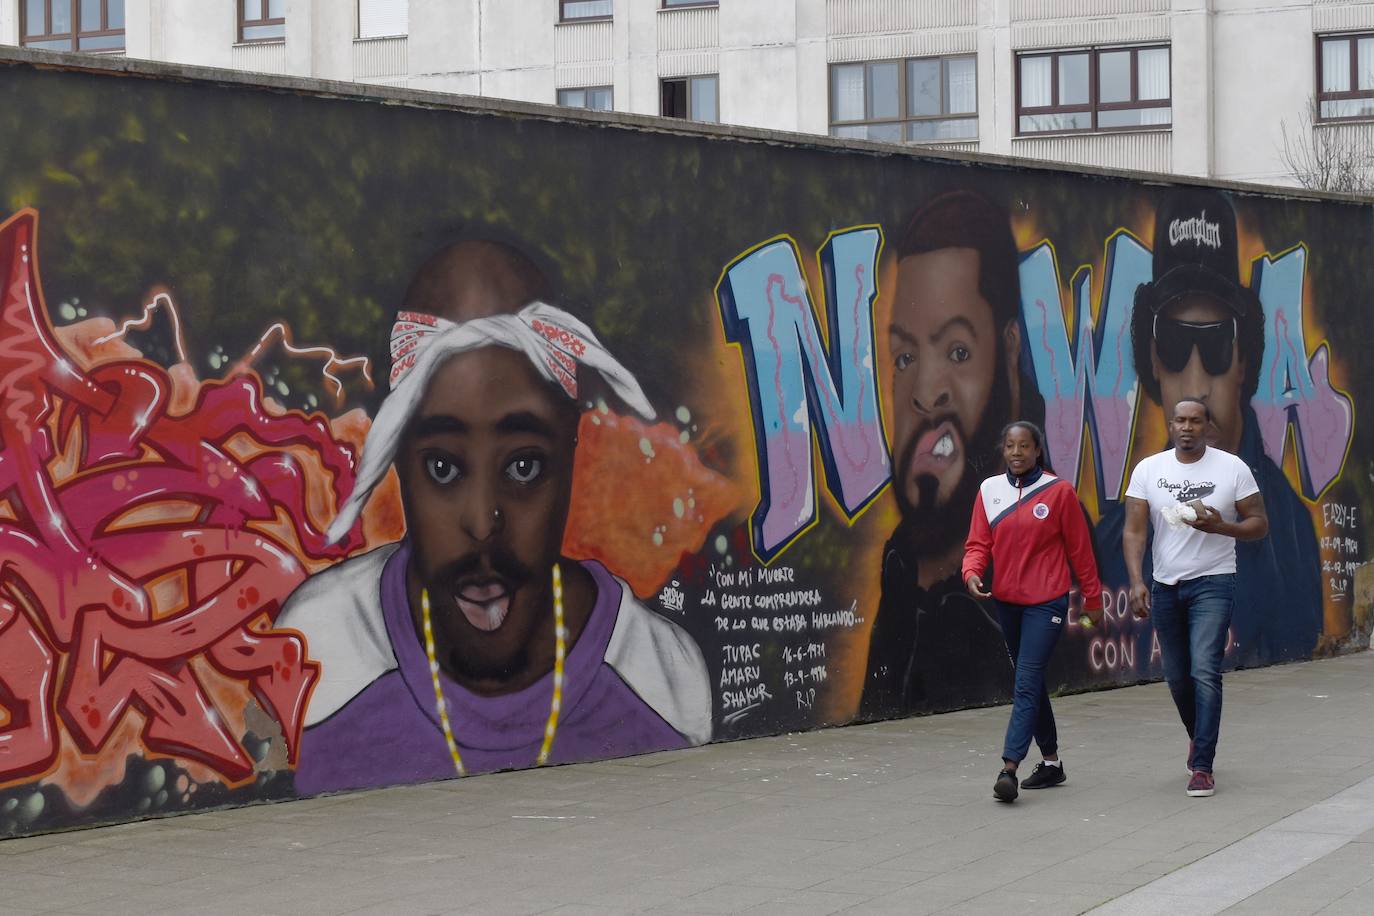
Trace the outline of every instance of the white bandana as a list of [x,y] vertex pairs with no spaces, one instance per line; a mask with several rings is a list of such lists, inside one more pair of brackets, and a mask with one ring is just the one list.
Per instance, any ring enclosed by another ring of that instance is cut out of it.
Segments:
[[523,352],[543,377],[558,384],[570,398],[577,398],[576,372],[580,364],[597,371],[625,403],[648,421],[657,416],[633,375],[605,349],[590,328],[568,313],[546,303],[534,302],[514,314],[494,315],[459,323],[415,312],[400,312],[391,332],[391,391],[376,415],[366,438],[355,486],[328,530],[329,543],[339,542],[355,524],[368,498],[394,461],[404,432],[419,406],[435,372],[448,357],[490,346],[502,346]]

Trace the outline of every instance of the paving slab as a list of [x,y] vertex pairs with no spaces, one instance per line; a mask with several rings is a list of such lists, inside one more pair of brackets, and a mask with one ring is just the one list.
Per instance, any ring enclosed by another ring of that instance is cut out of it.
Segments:
[[1161,684],[1056,699],[1068,784],[1001,805],[990,796],[1008,710],[1002,707],[730,743],[614,761],[477,777],[0,842],[5,913],[396,914],[765,914],[1078,913],[1288,913],[1374,913],[1374,734],[1367,726],[1374,703],[1374,653],[1229,674],[1215,797],[1191,800],[1184,795],[1186,738]]

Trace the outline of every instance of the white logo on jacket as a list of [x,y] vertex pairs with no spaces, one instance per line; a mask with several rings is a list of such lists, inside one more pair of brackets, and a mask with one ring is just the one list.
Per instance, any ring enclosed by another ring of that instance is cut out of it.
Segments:
[[1032,510],[1034,517],[1040,520],[1046,519],[1049,515],[1050,510],[1047,504],[1040,502],[1035,505]]

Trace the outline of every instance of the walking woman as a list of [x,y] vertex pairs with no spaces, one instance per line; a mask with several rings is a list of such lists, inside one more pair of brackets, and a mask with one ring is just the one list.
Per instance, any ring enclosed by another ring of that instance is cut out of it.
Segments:
[[[1019,786],[1033,790],[1060,785],[1067,779],[1058,752],[1056,725],[1045,683],[1047,665],[1067,619],[1071,574],[1084,598],[1083,616],[1095,625],[1101,622],[1102,590],[1093,554],[1091,534],[1073,486],[1044,467],[1042,432],[1033,422],[1015,421],[1004,428],[1000,442],[1007,471],[983,481],[973,511],[962,569],[967,591],[979,599],[993,598],[1015,672],[1013,704],[1002,754],[1004,765],[994,784],[994,796],[1002,802],[1013,802],[1018,794],[1017,769],[1034,738],[1044,759]],[[984,582],[990,566],[994,572],[990,587]]]

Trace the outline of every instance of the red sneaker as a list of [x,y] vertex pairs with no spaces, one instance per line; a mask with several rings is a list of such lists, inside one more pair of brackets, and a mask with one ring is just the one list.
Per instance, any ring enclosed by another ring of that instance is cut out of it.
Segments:
[[1208,797],[1213,795],[1215,790],[1215,781],[1212,773],[1205,771],[1198,770],[1193,772],[1187,787],[1187,795],[1191,797]]

